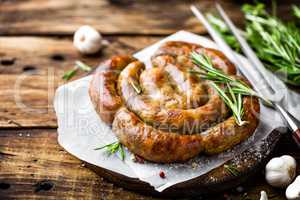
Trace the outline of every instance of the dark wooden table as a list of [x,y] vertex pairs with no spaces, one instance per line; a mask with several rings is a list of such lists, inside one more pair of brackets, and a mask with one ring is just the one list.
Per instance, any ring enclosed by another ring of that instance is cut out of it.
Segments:
[[[157,41],[170,34],[182,29],[205,35],[205,30],[198,23],[189,10],[189,5],[194,1],[163,1],[155,0],[150,2],[146,0],[133,1],[129,0],[121,2],[117,0],[106,1],[102,0],[22,0],[0,0],[0,147],[0,199],[130,199],[150,200],[155,198],[141,195],[118,187],[104,180],[88,169],[80,161],[63,150],[57,143],[57,124],[53,106],[53,96],[57,87],[65,83],[61,78],[64,73],[73,67],[75,60],[81,60],[92,66],[96,66],[101,61],[113,55],[123,53],[133,53]],[[79,26],[85,24],[90,24],[99,30],[111,44],[101,52],[93,56],[82,56],[72,46],[72,34]],[[243,191],[238,191],[234,188],[223,193],[214,195],[204,199],[258,199],[261,190],[266,190],[271,199],[284,199],[284,190],[274,189],[266,184],[262,171],[242,185]],[[300,153],[289,136],[284,136],[280,143],[274,155],[290,154],[300,161]],[[241,25],[243,20],[238,1],[227,1],[221,2],[237,24]],[[290,18],[289,7],[291,3],[300,4],[296,0],[279,3],[279,15],[285,19]],[[208,0],[196,1],[204,11],[213,11],[214,1]],[[74,79],[82,77],[84,73],[80,73]]]

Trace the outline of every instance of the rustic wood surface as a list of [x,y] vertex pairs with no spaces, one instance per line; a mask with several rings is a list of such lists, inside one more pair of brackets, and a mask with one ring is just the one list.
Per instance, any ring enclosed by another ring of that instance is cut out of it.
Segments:
[[[262,140],[259,147],[254,149],[250,148],[240,154],[235,156],[234,159],[228,161],[222,165],[194,179],[173,186],[161,192],[156,191],[148,184],[137,179],[133,179],[125,177],[124,176],[107,170],[87,163],[87,167],[91,169],[101,176],[118,186],[120,186],[129,190],[137,191],[150,196],[170,198],[181,197],[191,198],[199,195],[206,196],[216,193],[219,193],[229,189],[235,188],[239,186],[254,175],[261,170],[272,156],[272,154],[281,138],[283,133],[278,130],[274,130],[268,137]],[[234,167],[239,173],[233,174],[226,170],[225,165]]]
[[[81,60],[92,66],[96,67],[99,62],[115,54],[133,53],[159,40],[169,34],[181,29],[192,31],[198,33],[204,33],[204,29],[197,22],[191,14],[188,7],[190,3],[197,2],[203,10],[209,11],[213,10],[214,1],[209,0],[197,1],[182,1],[178,0],[164,1],[155,0],[150,2],[145,0],[136,1],[130,0],[79,0],[75,1],[69,0],[0,0],[0,199],[134,199],[149,200],[154,198],[138,194],[115,186],[88,169],[77,159],[67,153],[57,144],[56,121],[52,103],[55,89],[66,82],[60,78],[64,73],[73,67],[75,60]],[[93,56],[82,56],[72,47],[72,33],[82,24],[89,24],[101,31],[110,43],[103,51]],[[237,192],[235,188],[205,199],[258,199],[261,190],[265,190],[275,199],[284,199],[284,191],[272,188],[265,183],[262,171],[241,186],[245,189],[241,192]],[[280,143],[275,155],[289,154],[295,157],[299,164],[300,156],[299,151],[290,138],[286,136]],[[240,1],[227,1],[221,2],[237,24],[242,25],[242,16],[239,10]],[[300,0],[279,1],[279,15],[286,20],[290,18],[289,6],[292,2],[300,5]],[[79,73],[74,79],[82,77],[85,73]]]
[[[88,169],[78,160],[63,150],[57,143],[57,134],[55,129],[20,129],[18,130],[0,130],[0,157],[1,161],[0,168],[0,196],[3,199],[47,199],[99,199],[103,200],[126,199],[132,199],[149,200],[154,198],[145,196],[116,187],[104,180]],[[210,197],[209,199],[224,199],[223,196],[228,195],[234,200],[242,199],[242,197],[247,197],[254,200],[259,199],[259,191],[264,190],[276,200],[285,199],[282,195],[285,191],[272,188],[265,183],[262,172],[257,174],[258,175],[241,185],[245,189],[241,192],[237,192],[235,187],[229,191]],[[289,154],[295,157],[299,164],[300,158],[300,153],[289,137],[284,137],[278,146],[278,150],[274,155]]]
[[[0,97],[1,101],[0,108],[0,127],[15,127],[19,126],[26,127],[56,127],[57,125],[55,114],[53,110],[53,97],[57,87],[65,83],[61,78],[65,72],[73,67],[75,60],[81,60],[90,65],[96,67],[98,63],[112,55],[133,53],[138,50],[143,48],[161,39],[163,37],[151,37],[139,36],[133,37],[123,36],[105,37],[111,44],[97,55],[86,57],[82,56],[74,49],[70,38],[59,39],[55,38],[33,37],[0,37],[0,80],[2,81],[0,85]],[[80,72],[79,76],[73,78],[78,78],[86,74]],[[7,63],[9,61],[13,62]]]
[[[202,10],[207,11],[214,11],[215,0],[203,0],[199,1],[195,0],[170,0],[166,1],[156,0],[151,0],[150,4],[148,0],[140,0],[136,1],[130,0],[76,0],[41,0],[9,1],[5,0],[1,1],[0,12],[0,34],[10,34],[14,35],[33,34],[55,35],[60,34],[72,34],[81,24],[88,24],[92,25],[105,34],[169,34],[181,29],[201,33],[205,32],[203,28],[193,16],[189,9],[190,4],[197,3]],[[243,19],[240,10],[239,1],[231,1],[227,0],[221,2],[225,9],[230,10],[229,14],[237,24],[241,24]],[[279,13],[287,13],[291,2],[297,2],[297,1],[286,0],[278,2]],[[291,15],[282,15],[286,20]]]

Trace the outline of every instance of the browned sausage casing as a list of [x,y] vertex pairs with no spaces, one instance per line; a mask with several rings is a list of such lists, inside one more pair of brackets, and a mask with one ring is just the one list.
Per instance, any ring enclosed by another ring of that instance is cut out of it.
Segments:
[[122,103],[121,97],[118,94],[116,87],[118,78],[120,71],[124,69],[128,64],[135,60],[132,56],[123,55],[125,56],[115,56],[108,60],[102,63],[96,72],[91,82],[89,89],[89,93],[93,104],[96,110],[100,117],[105,123],[110,124],[113,122],[115,112],[121,107]]
[[196,68],[189,57],[192,51],[204,53],[210,57],[214,66],[227,74],[237,78],[235,68],[223,54],[217,50],[205,48],[198,45],[184,42],[172,41],[162,45],[151,58],[152,66],[146,66],[141,62],[129,56],[116,56],[106,62],[94,76],[91,82],[89,93],[96,110],[103,121],[112,126],[113,130],[120,142],[132,152],[150,161],[165,163],[185,161],[196,156],[202,152],[208,154],[216,154],[231,148],[253,134],[258,124],[257,114],[259,113],[259,103],[257,97],[243,97],[243,103],[244,113],[243,120],[249,122],[241,126],[237,125],[234,118],[217,93],[206,81],[200,79],[189,71]]

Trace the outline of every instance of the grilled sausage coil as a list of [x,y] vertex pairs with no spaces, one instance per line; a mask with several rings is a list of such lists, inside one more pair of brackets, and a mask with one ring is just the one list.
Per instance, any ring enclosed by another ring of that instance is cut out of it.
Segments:
[[243,120],[249,122],[241,126],[237,125],[234,118],[218,94],[208,83],[210,83],[189,72],[195,68],[189,56],[192,51],[205,54],[210,57],[214,66],[232,77],[241,78],[236,75],[236,69],[221,52],[190,43],[175,41],[171,41],[162,45],[151,58],[152,66],[146,66],[141,62],[130,56],[116,56],[100,65],[91,82],[89,92],[92,101],[98,114],[103,121],[112,127],[113,131],[121,143],[127,147],[131,152],[140,156],[147,160],[161,163],[182,162],[194,157],[201,153],[212,154],[223,152],[246,139],[253,134],[258,124],[256,115],[259,111],[259,103],[257,97],[243,96],[243,105],[244,111]]

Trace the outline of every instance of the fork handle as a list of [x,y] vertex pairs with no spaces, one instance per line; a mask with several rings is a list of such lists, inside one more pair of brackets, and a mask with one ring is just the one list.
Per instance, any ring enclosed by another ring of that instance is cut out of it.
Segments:
[[295,141],[300,148],[300,133],[299,122],[283,108],[277,103],[274,103],[275,108],[280,112],[282,116],[286,121],[289,128],[293,133],[292,136]]
[[293,138],[299,147],[300,147],[300,128],[298,128],[295,132],[294,130],[292,137],[293,135]]

